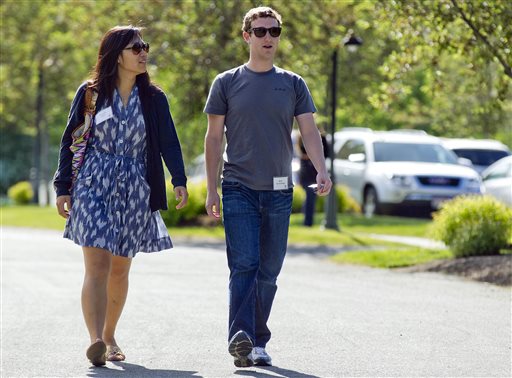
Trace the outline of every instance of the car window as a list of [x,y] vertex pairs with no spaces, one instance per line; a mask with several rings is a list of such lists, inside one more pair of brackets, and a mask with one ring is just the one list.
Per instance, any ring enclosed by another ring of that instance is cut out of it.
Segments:
[[475,165],[488,166],[499,160],[504,157],[508,156],[508,153],[505,151],[495,150],[473,149],[453,149],[454,152],[460,157],[468,159]]
[[440,145],[434,144],[406,143],[396,142],[373,142],[375,161],[379,162],[388,161],[405,161],[422,162],[439,163],[458,164],[453,154]]
[[336,157],[340,159],[347,160],[348,160],[350,155],[357,154],[365,154],[365,150],[364,141],[359,139],[349,139],[342,147],[338,153]]
[[349,139],[341,148],[336,156],[339,159],[348,160],[349,156],[355,154],[365,154],[364,141],[360,139]]
[[499,164],[492,168],[483,178],[484,181],[495,179],[510,177],[512,176],[512,162],[506,162],[503,164]]

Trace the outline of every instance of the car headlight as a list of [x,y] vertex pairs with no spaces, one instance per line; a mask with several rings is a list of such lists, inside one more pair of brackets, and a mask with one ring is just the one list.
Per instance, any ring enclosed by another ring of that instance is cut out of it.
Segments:
[[413,177],[404,175],[400,175],[392,174],[390,178],[393,183],[398,186],[403,187],[409,187],[413,185]]

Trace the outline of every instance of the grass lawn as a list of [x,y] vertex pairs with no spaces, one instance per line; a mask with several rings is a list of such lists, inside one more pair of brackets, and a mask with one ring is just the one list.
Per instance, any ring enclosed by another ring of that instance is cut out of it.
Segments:
[[437,250],[407,247],[403,249],[396,248],[373,251],[375,250],[340,253],[330,258],[337,263],[343,263],[363,265],[380,268],[393,268],[410,266],[428,262],[432,260],[443,259],[449,259],[454,257],[452,253],[448,250]]
[[[373,233],[425,237],[428,232],[428,227],[431,221],[423,219],[392,217],[377,217],[369,219],[356,215],[338,215],[338,221],[341,231],[325,230],[320,226],[323,218],[323,214],[317,214],[314,227],[305,227],[301,226],[303,218],[302,214],[292,214],[290,223],[289,244],[305,244],[337,246],[343,247],[352,246],[360,246],[365,251],[342,253],[332,257],[335,262],[361,264],[377,267],[392,267],[412,265],[440,258],[452,258],[451,252],[445,251],[427,250],[405,246],[401,244],[372,239],[363,235]],[[21,206],[5,206],[0,208],[2,225],[7,226],[63,230],[65,222],[57,213],[55,207]],[[220,225],[215,227],[173,227],[168,229],[173,238],[183,238],[192,239],[211,238],[223,240],[224,236],[224,228]],[[369,250],[376,246],[382,248],[377,250]]]
[[[362,236],[354,236],[349,227],[342,229],[342,233],[331,230],[323,230],[320,226],[310,227],[304,227],[300,225],[301,220],[294,214],[292,218],[289,236],[289,243],[306,244],[350,246],[369,246],[374,245],[385,246],[398,245],[395,243],[385,242]],[[62,230],[64,230],[65,220],[58,215],[54,207],[41,207],[28,205],[30,206],[5,206],[0,208],[1,212],[1,225],[10,226]],[[198,227],[182,226],[169,228],[172,237],[195,238],[209,238],[224,239],[224,228],[220,225],[216,227]],[[374,228],[369,222],[367,229]],[[318,224],[321,223],[319,218]]]
[[[361,215],[348,215],[342,214],[337,217],[338,224],[341,230],[353,233],[361,232],[362,233],[369,233],[393,235],[423,237],[428,237],[429,227],[432,222],[430,219],[411,218],[388,216],[376,216],[370,219],[366,218]],[[302,224],[303,218],[303,214],[292,214],[290,224],[298,226]],[[323,214],[315,214],[315,225],[321,225],[324,218]]]

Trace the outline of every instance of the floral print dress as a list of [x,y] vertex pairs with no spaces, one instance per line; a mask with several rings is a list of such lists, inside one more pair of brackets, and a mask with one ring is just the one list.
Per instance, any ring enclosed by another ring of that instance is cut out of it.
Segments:
[[[146,139],[145,124],[137,86],[134,86],[125,108],[121,98],[116,88],[113,98],[111,117],[95,125],[87,149],[86,155],[72,193],[72,206],[63,236],[82,246],[102,248],[110,251],[113,255],[131,258],[138,252],[152,252],[172,248],[172,243],[159,211],[151,212],[149,201],[150,195],[150,188],[146,180]],[[105,102],[103,109],[96,109],[96,115],[110,106]]]

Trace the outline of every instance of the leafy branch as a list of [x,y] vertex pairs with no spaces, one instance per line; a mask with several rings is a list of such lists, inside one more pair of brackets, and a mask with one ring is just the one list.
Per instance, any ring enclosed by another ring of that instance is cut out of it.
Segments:
[[464,12],[459,5],[456,0],[451,0],[451,2],[460,15],[464,21],[473,31],[476,36],[483,41],[485,45],[489,48],[490,52],[495,56],[502,65],[504,69],[506,75],[512,78],[512,67],[507,63],[505,59],[496,48],[492,45],[487,37],[481,33],[479,29],[476,26],[468,17]]

